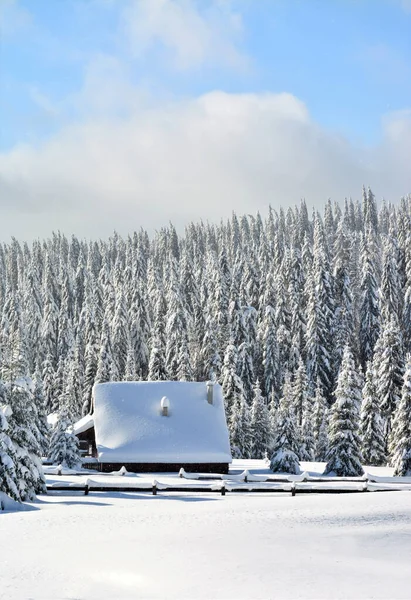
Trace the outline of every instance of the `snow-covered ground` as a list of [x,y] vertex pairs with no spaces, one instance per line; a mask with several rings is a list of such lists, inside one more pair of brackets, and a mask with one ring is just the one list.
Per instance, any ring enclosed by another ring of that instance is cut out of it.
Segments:
[[[409,599],[411,590],[411,493],[401,492],[338,495],[240,494],[219,495],[170,493],[154,496],[142,493],[93,493],[89,495],[57,493],[42,498],[27,511],[1,514],[0,519],[2,558],[0,565],[0,597],[8,600],[111,599],[157,598],[178,599],[342,598]],[[240,461],[234,465],[236,472],[248,467],[253,472],[266,473],[264,463]],[[375,469],[374,474],[390,476],[392,471]],[[320,472],[318,465],[302,465],[307,470]]]

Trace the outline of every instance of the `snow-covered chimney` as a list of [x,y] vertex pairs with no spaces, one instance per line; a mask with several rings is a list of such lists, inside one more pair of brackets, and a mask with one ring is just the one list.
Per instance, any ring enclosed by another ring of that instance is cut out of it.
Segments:
[[169,416],[169,411],[170,403],[169,399],[165,396],[161,399],[161,412],[162,416]]
[[207,402],[212,405],[213,403],[213,389],[214,385],[212,381],[208,381],[206,384],[207,388]]

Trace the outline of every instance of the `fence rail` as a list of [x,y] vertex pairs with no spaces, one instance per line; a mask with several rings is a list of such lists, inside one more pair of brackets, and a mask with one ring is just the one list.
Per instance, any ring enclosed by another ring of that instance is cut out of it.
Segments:
[[288,493],[292,496],[299,494],[339,494],[390,491],[411,490],[411,486],[405,487],[397,484],[385,485],[372,484],[366,481],[346,487],[326,484],[314,485],[301,482],[297,482],[278,484],[266,483],[262,484],[254,483],[224,481],[206,485],[177,485],[173,483],[167,484],[156,480],[142,484],[108,484],[89,480],[83,485],[69,483],[65,484],[47,484],[47,492],[81,492],[88,496],[91,492],[150,493],[154,495],[173,492],[184,493],[218,493],[224,496],[228,493]]

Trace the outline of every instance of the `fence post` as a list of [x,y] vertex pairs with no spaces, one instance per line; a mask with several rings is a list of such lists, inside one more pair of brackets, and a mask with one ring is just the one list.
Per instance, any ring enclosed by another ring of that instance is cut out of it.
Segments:
[[221,488],[221,495],[224,496],[226,495],[226,488],[224,483]]
[[87,495],[85,496],[89,495],[89,486],[86,482],[84,493],[84,495]]
[[157,484],[156,480],[153,481],[152,490],[152,495],[157,495]]
[[294,482],[293,481],[291,488],[291,494],[293,498],[296,494],[296,487]]

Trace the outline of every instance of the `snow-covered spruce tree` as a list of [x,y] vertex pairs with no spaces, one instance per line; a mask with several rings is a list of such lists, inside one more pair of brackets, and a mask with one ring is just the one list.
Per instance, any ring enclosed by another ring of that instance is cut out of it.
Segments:
[[27,348],[26,330],[22,321],[19,303],[16,296],[13,310],[10,314],[10,331],[9,346],[6,350],[5,362],[3,364],[3,372],[5,379],[5,402],[10,408],[10,414],[8,418],[8,434],[14,446],[16,459],[15,468],[19,493],[21,500],[34,500],[37,493],[45,492],[46,488],[41,461],[41,448],[40,450],[36,407],[34,401],[32,380],[28,377]]
[[340,366],[344,348],[346,344],[353,344],[354,321],[352,289],[349,271],[350,257],[350,242],[347,229],[347,217],[340,220],[338,225],[335,243],[335,261],[334,274],[335,306],[333,329],[333,344],[334,350],[333,354],[334,364],[334,368],[337,372]]
[[86,279],[85,296],[84,303],[82,309],[82,313],[84,321],[84,336],[85,352],[84,369],[83,392],[83,398],[82,415],[89,414],[92,410],[92,390],[95,380],[97,369],[99,342],[100,335],[97,329],[95,294],[90,282]]
[[328,437],[328,431],[329,411],[326,400],[323,394],[320,386],[317,386],[315,392],[313,408],[313,430],[315,442],[315,458],[319,461],[326,461],[327,457],[329,444]]
[[[17,460],[13,444],[8,435],[8,425],[6,417],[7,411],[5,406],[0,408],[0,491],[5,493],[16,501],[21,501],[17,475],[15,467]],[[4,400],[5,392],[2,382],[0,384],[3,388],[0,392],[0,400]]]
[[314,254],[314,263],[310,275],[307,279],[306,292],[308,300],[307,309],[306,351],[307,355],[307,374],[310,393],[314,393],[315,385],[320,385],[326,398],[330,402],[333,383],[333,378],[331,354],[332,345],[331,341],[332,327],[334,316],[334,304],[331,275],[324,245],[324,235],[320,219],[318,214],[315,221]]
[[291,323],[290,302],[288,292],[288,282],[285,281],[285,274],[287,267],[287,261],[284,260],[280,270],[277,275],[275,284],[276,304],[274,311],[274,319],[279,357],[280,364],[284,366],[288,366],[290,354],[291,338]]
[[265,397],[270,401],[273,396],[279,393],[279,378],[278,374],[279,368],[279,364],[278,347],[276,337],[274,319],[274,312],[271,306],[267,306],[265,309],[264,319],[261,326],[263,369],[263,374],[262,387]]
[[306,278],[303,267],[300,248],[294,246],[291,250],[291,258],[289,262],[289,268],[290,272],[289,277],[290,284],[289,285],[290,307],[291,313],[291,346],[289,363],[289,367],[291,371],[298,369],[298,360],[300,356],[305,356],[305,341],[306,325],[305,308],[306,300],[304,295],[305,283]]
[[152,344],[153,344],[151,349],[149,362],[148,379],[150,381],[164,381],[168,379],[168,374],[166,369],[165,358],[160,340],[158,338],[154,338]]
[[68,430],[72,425],[72,419],[68,408],[66,404],[67,398],[65,398],[61,407],[58,413],[58,417],[50,438],[49,457],[50,461],[54,464],[64,466],[68,468],[76,468],[81,462],[81,458],[79,450],[79,443],[77,437]]
[[251,409],[251,451],[250,456],[251,458],[260,459],[264,457],[270,445],[271,437],[269,412],[266,401],[262,395],[260,386],[257,379],[253,389],[253,399]]
[[221,360],[218,348],[218,341],[214,322],[209,313],[206,317],[205,322],[204,334],[202,340],[200,360],[201,365],[200,368],[200,378],[208,380],[219,377],[221,370]]
[[41,450],[35,434],[35,410],[33,404],[33,396],[30,389],[31,379],[21,377],[7,384],[7,400],[11,410],[8,420],[9,427],[8,433],[15,450],[16,461],[15,465],[19,494],[22,501],[34,500],[37,493],[44,493],[46,490],[44,476],[41,461]]
[[228,344],[225,352],[223,365],[221,375],[222,389],[225,405],[226,415],[230,414],[231,408],[234,404],[236,397],[240,395],[243,396],[243,389],[241,380],[238,374],[238,369],[237,365],[238,359],[238,355],[236,347],[232,344]]
[[243,390],[241,390],[241,393],[236,393],[229,418],[229,426],[230,440],[232,455],[236,458],[250,458],[251,453],[252,437],[250,411]]
[[361,241],[361,252],[360,256],[361,268],[360,296],[359,319],[359,344],[360,360],[364,372],[367,364],[366,363],[372,359],[376,342],[378,338],[380,327],[380,317],[378,299],[378,287],[376,279],[376,269],[374,263],[374,258],[369,248],[365,236]]
[[387,321],[393,318],[398,322],[400,314],[400,302],[401,298],[398,268],[396,257],[397,251],[395,241],[388,235],[388,244],[384,246],[383,266],[380,289],[379,291],[380,299],[380,311],[384,320]]
[[335,398],[331,411],[329,426],[329,447],[328,460],[325,470],[325,474],[334,473],[338,476],[358,476],[363,474],[363,469],[361,465],[361,442],[359,434],[359,410],[361,402],[361,390],[360,381],[350,348],[347,344],[345,348],[336,387],[334,394]]
[[170,380],[176,380],[179,366],[179,361],[180,341],[183,335],[186,343],[188,335],[187,328],[188,319],[186,311],[184,307],[179,279],[179,274],[177,261],[173,258],[169,256],[171,275],[167,288],[168,317],[166,324],[166,344],[165,349],[166,367]]
[[176,377],[178,381],[193,381],[194,378],[191,363],[191,357],[190,357],[188,341],[185,334],[183,334],[180,339],[179,344],[179,351],[177,357],[177,370]]
[[376,379],[377,383],[376,388],[378,400],[382,416],[385,420],[385,440],[387,445],[390,435],[392,418],[400,398],[404,369],[401,333],[394,315],[390,320],[384,322],[380,336],[375,347],[375,353],[373,363],[373,367],[376,373]]
[[401,476],[411,475],[411,357],[409,354],[404,377],[401,398],[395,413],[391,441],[391,463],[394,468],[394,475]]
[[120,379],[124,377],[127,358],[127,354],[129,343],[129,320],[125,302],[125,298],[123,290],[121,286],[120,289],[116,291],[116,299],[114,317],[111,327],[111,339],[113,354],[115,357]]
[[304,412],[306,411],[306,406],[309,397],[308,390],[308,386],[305,366],[300,356],[297,370],[295,374],[293,383],[292,384],[292,394],[291,405],[295,415],[298,427],[302,428]]
[[109,382],[111,379],[113,359],[113,352],[111,340],[111,333],[109,324],[106,319],[104,319],[100,343],[100,349],[98,359],[96,376],[95,381],[97,383]]
[[362,443],[361,448],[363,459],[365,464],[378,466],[384,463],[386,454],[385,449],[383,426],[376,390],[376,374],[370,361],[367,365],[365,384],[362,393],[363,399],[361,409],[360,434]]
[[47,419],[42,381],[39,373],[35,373],[33,381],[33,402],[36,415],[35,420],[36,426],[34,432],[41,451],[41,456],[46,456],[49,444],[49,440],[50,428]]
[[300,472],[298,452],[299,452],[299,437],[294,414],[291,408],[291,387],[289,374],[286,374],[283,392],[276,418],[276,429],[273,436],[273,444],[271,450],[271,454],[270,469],[274,472],[281,472],[295,474]]
[[248,342],[243,342],[238,349],[238,373],[242,382],[245,396],[247,403],[250,405],[252,401],[253,393],[254,370],[253,365],[252,356],[250,351],[250,347]]
[[299,452],[299,457],[301,461],[313,461],[315,458],[316,441],[314,436],[313,425],[313,409],[314,403],[311,396],[307,395],[304,404],[302,422],[300,429],[300,440],[301,440]]
[[43,385],[43,389],[45,401],[46,410],[47,414],[51,413],[53,408],[55,395],[54,391],[55,373],[52,362],[52,358],[50,354],[46,356],[46,357],[43,363],[42,377]]
[[127,352],[126,362],[124,376],[124,381],[137,381],[138,379],[136,360],[135,349],[134,351],[134,346],[131,342],[131,339],[129,342]]

